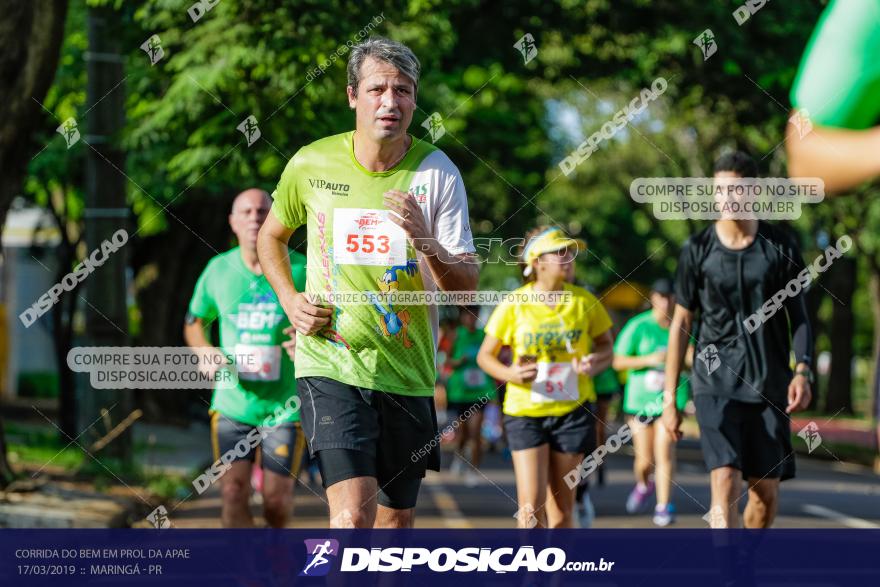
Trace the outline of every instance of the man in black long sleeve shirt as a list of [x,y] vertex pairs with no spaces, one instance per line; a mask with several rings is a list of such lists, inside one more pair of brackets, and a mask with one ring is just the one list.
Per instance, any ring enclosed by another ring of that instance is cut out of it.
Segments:
[[[805,268],[797,243],[780,228],[755,219],[723,218],[687,240],[681,253],[676,280],[676,306],[670,331],[666,381],[677,381],[694,314],[699,313],[701,325],[691,380],[704,457],[711,476],[712,503],[709,520],[713,527],[735,527],[739,525],[737,504],[741,497],[740,477],[748,481],[748,501],[744,515],[746,528],[769,528],[776,514],[779,482],[794,476],[795,464],[791,443],[789,414],[809,406],[813,343],[802,290],[793,296],[786,294],[780,308],[768,318],[757,319],[755,314]],[[757,166],[747,154],[737,152],[720,158],[715,166],[715,182],[724,183],[757,176]],[[678,439],[681,419],[673,400],[675,389],[667,389],[663,421],[669,431]],[[790,366],[792,348],[796,357],[794,374]]]

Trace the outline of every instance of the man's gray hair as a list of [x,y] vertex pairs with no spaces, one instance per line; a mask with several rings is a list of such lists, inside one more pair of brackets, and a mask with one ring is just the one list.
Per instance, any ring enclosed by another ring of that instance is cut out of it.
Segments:
[[348,85],[350,85],[356,94],[360,80],[361,67],[364,61],[368,57],[391,64],[403,74],[411,79],[417,89],[420,71],[420,63],[413,51],[403,44],[386,38],[376,37],[354,46],[351,51],[347,66]]

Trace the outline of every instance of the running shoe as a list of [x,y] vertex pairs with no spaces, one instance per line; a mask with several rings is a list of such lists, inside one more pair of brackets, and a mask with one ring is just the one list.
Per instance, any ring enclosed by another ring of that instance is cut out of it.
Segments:
[[476,487],[480,484],[481,478],[479,474],[475,470],[469,469],[464,475],[463,484],[464,482],[465,487],[472,488]]
[[674,505],[670,503],[670,504],[656,506],[653,518],[653,523],[658,526],[665,527],[675,522],[675,510]]
[[450,474],[457,476],[461,476],[464,471],[464,463],[462,459],[458,455],[454,453],[452,457],[452,461],[450,465]]
[[577,520],[579,528],[590,528],[592,525],[595,518],[595,509],[590,497],[589,492],[584,492],[583,496],[576,506],[577,510]]
[[627,498],[626,507],[627,513],[634,514],[642,512],[648,499],[654,493],[654,484],[652,480],[646,485],[639,483],[636,485]]

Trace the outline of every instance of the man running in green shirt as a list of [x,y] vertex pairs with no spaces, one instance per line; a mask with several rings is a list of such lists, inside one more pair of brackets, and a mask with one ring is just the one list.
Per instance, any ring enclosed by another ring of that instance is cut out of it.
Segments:
[[[211,407],[211,436],[215,464],[193,483],[200,494],[219,477],[221,481],[222,509],[221,519],[224,527],[253,527],[249,503],[251,469],[259,446],[264,476],[262,495],[265,519],[271,527],[284,527],[292,509],[294,484],[305,446],[304,436],[299,424],[299,399],[296,394],[294,375],[295,334],[261,268],[256,252],[257,234],[270,209],[271,201],[264,190],[250,189],[236,196],[229,218],[230,226],[240,245],[210,260],[195,286],[184,329],[185,342],[203,353],[213,346],[208,337],[212,322],[219,321],[220,346],[210,351],[217,360],[208,362],[215,367],[228,361],[234,362],[238,382],[233,386],[218,386],[214,392]],[[299,288],[305,283],[305,256],[290,251],[291,277]]]
[[[427,469],[439,470],[439,440],[432,396],[436,379],[435,356],[439,324],[435,305],[392,303],[385,294],[393,292],[474,290],[478,279],[468,215],[466,193],[459,171],[439,149],[406,133],[416,107],[420,63],[410,49],[399,43],[376,37],[352,48],[348,65],[348,101],[356,116],[356,130],[322,139],[299,150],[289,162],[277,186],[272,209],[259,235],[258,250],[262,265],[288,317],[300,335],[297,353],[297,386],[303,402],[303,425],[311,453],[316,455],[329,502],[332,527],[411,527],[420,484]],[[307,225],[308,271],[305,293],[292,281],[285,250],[294,229]],[[314,304],[316,296],[347,293],[359,299],[362,292],[371,303]]]

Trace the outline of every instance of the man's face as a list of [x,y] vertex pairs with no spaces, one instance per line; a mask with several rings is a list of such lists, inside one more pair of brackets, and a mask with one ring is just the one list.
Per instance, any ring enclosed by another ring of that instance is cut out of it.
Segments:
[[732,211],[724,212],[724,206],[739,205],[740,212],[748,192],[745,185],[743,185],[737,189],[737,184],[744,184],[742,176],[735,172],[731,171],[721,171],[714,174],[715,193],[714,198],[717,204],[722,210],[721,218],[733,217]]
[[347,89],[349,104],[356,111],[356,128],[359,134],[368,137],[376,142],[389,142],[404,137],[412,119],[415,108],[416,89],[413,81],[403,74],[391,64],[368,57],[364,61],[361,66],[359,87],[356,95],[350,85]]
[[235,199],[229,218],[229,224],[240,245],[246,247],[255,247],[258,233],[269,212],[271,205],[271,199],[261,190],[249,190],[242,193]]
[[671,319],[672,314],[674,310],[675,300],[675,296],[671,294],[667,295],[655,291],[650,293],[650,301],[653,308]]

